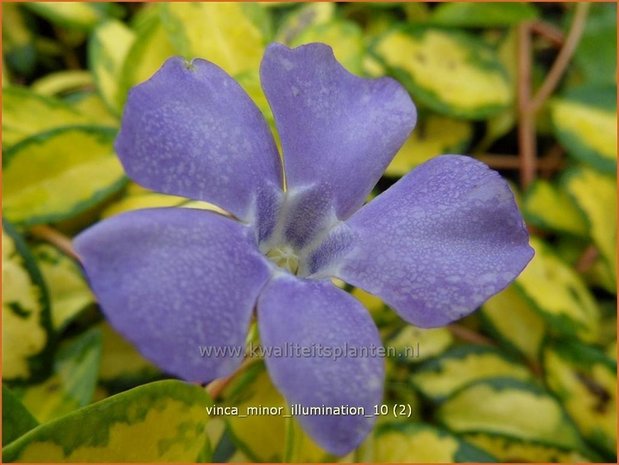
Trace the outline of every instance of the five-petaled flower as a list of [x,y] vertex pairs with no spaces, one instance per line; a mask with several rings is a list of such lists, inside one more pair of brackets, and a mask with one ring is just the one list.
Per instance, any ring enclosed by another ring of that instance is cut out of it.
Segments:
[[[528,236],[510,189],[498,174],[469,156],[445,155],[423,164],[363,207],[364,201],[416,123],[416,110],[407,92],[392,78],[370,80],[351,75],[336,61],[328,45],[310,44],[293,49],[274,43],[266,51],[260,71],[262,85],[274,115],[283,153],[283,163],[267,123],[254,103],[231,77],[210,61],[170,58],[152,78],[131,90],[115,147],[130,178],[151,189],[213,203],[231,213],[230,217],[199,209],[163,208],[129,212],[101,222],[80,235],[75,244],[91,284],[109,321],[161,368],[186,380],[206,382],[232,373],[239,365],[243,354],[230,352],[227,357],[201,357],[199,346],[243,346],[254,309],[262,343],[267,346],[379,347],[379,334],[368,312],[349,294],[331,284],[334,277],[378,295],[407,321],[424,328],[444,325],[466,315],[513,280],[532,257]],[[382,399],[385,361],[378,357],[294,358],[265,357],[269,374],[288,402],[311,406],[356,406],[371,414]],[[373,426],[372,417],[342,416],[300,416],[299,421],[314,439],[331,453],[344,454],[358,445]]]

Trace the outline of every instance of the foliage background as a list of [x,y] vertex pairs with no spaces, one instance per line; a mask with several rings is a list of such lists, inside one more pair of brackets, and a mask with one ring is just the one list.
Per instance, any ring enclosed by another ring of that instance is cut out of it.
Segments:
[[[616,461],[616,4],[535,4],[317,3],[281,4],[105,4],[3,3],[3,238],[3,454],[6,461],[212,461],[513,461]],[[532,233],[536,257],[516,283],[484,305],[480,311],[446,328],[424,330],[405,324],[378,299],[355,289],[349,290],[368,306],[387,346],[419,346],[419,357],[388,359],[386,404],[411,406],[412,418],[385,415],[365,443],[347,458],[328,457],[295,424],[280,417],[208,417],[204,409],[214,395],[223,406],[284,405],[258,361],[231,379],[205,389],[171,380],[145,360],[104,321],[71,250],[69,238],[93,222],[134,208],[194,205],[186,199],[152,193],[126,180],[111,148],[128,88],[150,76],[169,55],[199,56],[214,61],[238,79],[273,123],[256,74],[265,45],[274,40],[293,45],[314,41],[328,42],[348,70],[364,76],[394,75],[408,88],[420,112],[419,125],[374,191],[379,193],[416,165],[441,153],[467,153],[491,165],[509,179]]]

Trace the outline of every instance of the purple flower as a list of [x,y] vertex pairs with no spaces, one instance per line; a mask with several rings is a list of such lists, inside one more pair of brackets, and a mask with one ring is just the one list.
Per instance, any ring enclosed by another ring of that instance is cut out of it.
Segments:
[[[161,368],[186,380],[206,382],[232,373],[241,363],[242,353],[202,357],[200,346],[242,347],[255,308],[262,343],[267,347],[318,347],[347,351],[343,357],[266,357],[266,365],[276,386],[291,404],[363,407],[370,416],[382,399],[385,360],[367,350],[382,344],[372,319],[359,302],[330,282],[334,276],[379,296],[406,320],[421,327],[441,326],[469,314],[487,298],[506,287],[532,258],[528,235],[510,189],[498,174],[472,158],[454,155],[439,156],[417,168],[371,202],[361,205],[415,125],[416,111],[407,92],[391,78],[368,80],[351,75],[336,61],[330,47],[316,43],[292,49],[274,43],[267,50],[261,66],[261,81],[275,118],[285,161],[282,165],[274,139],[263,116],[239,85],[217,66],[200,58],[188,63],[179,58],[170,58],[152,78],[130,91],[116,148],[128,175],[142,185],[158,191],[211,202],[229,211],[234,219],[208,211],[176,208],[149,209],[127,213],[97,224],[76,238],[76,247],[93,288],[109,321]],[[299,421],[318,443],[333,454],[344,454],[358,445],[370,430],[374,420],[361,415],[325,416],[299,416]],[[350,348],[365,349],[366,356],[354,357]]]

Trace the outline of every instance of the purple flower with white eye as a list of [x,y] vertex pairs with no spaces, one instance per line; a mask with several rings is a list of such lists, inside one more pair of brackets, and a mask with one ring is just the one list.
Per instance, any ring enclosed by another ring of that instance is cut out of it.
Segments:
[[[382,344],[376,327],[366,310],[349,294],[331,284],[334,277],[378,295],[407,321],[422,327],[441,326],[469,314],[487,298],[509,285],[533,256],[525,227],[509,188],[498,174],[469,156],[443,155],[422,165],[363,207],[363,202],[415,125],[416,110],[407,92],[392,78],[369,80],[351,75],[336,61],[328,45],[311,44],[292,49],[273,43],[266,51],[260,71],[262,85],[273,112],[283,151],[283,166],[267,123],[254,103],[231,77],[210,61],[170,58],[152,78],[131,90],[115,147],[129,176],[142,185],[161,192],[212,202],[228,211],[233,218],[197,209],[161,208],[129,212],[101,222],[77,237],[75,244],[93,288],[109,321],[159,367],[186,380],[206,382],[232,373],[243,359],[240,352],[203,358],[200,346],[243,347],[254,308],[263,345],[271,348],[300,347],[346,350],[342,357],[266,357],[266,366],[275,384],[290,404],[363,407],[368,415],[382,399],[385,363],[374,350]],[[324,449],[341,456],[357,446],[371,429],[374,420],[361,415],[299,416],[302,426]],[[364,353],[367,357],[352,357],[352,348]]]

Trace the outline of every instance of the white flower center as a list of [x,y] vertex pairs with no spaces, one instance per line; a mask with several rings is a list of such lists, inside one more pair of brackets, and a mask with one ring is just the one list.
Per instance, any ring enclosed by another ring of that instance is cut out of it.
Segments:
[[353,235],[346,224],[337,218],[332,195],[328,187],[320,185],[312,185],[307,187],[299,187],[285,191],[281,196],[277,195],[270,198],[264,197],[262,208],[263,217],[256,222],[264,228],[258,231],[257,236],[259,249],[264,256],[280,270],[303,278],[324,279],[333,273],[338,261],[352,249]]
[[283,245],[270,249],[266,254],[266,256],[279,267],[287,270],[292,274],[297,274],[299,267],[299,258],[291,246],[287,245]]

